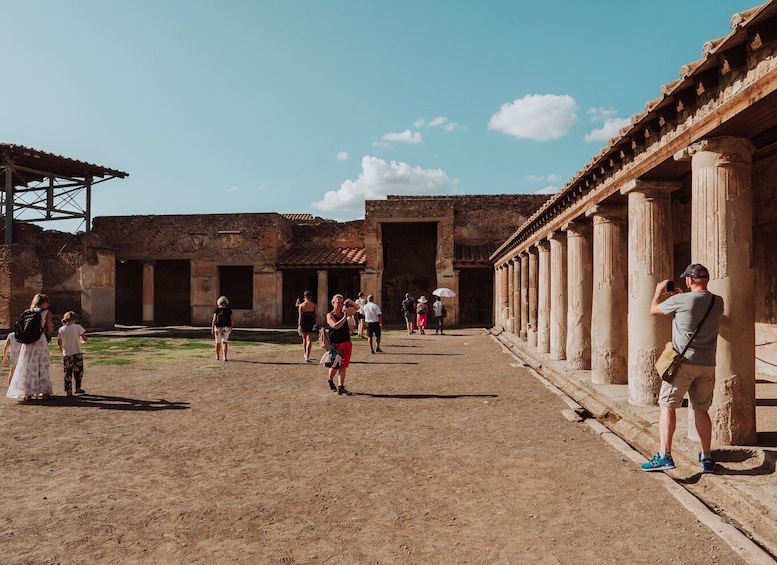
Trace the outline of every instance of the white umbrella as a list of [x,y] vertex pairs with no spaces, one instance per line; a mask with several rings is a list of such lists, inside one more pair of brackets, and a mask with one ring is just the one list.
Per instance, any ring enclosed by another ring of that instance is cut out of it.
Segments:
[[442,287],[438,288],[431,293],[432,295],[440,297],[454,297],[456,296],[455,292],[448,288]]

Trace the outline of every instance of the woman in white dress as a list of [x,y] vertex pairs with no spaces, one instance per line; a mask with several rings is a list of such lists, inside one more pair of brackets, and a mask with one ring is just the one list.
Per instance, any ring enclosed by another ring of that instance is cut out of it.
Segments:
[[41,311],[41,322],[43,330],[40,337],[36,342],[29,344],[22,344],[18,362],[7,392],[7,398],[21,398],[26,401],[39,397],[45,400],[49,398],[53,393],[50,371],[50,356],[48,336],[53,332],[53,318],[51,313],[48,309],[49,303],[47,295],[43,294],[35,294],[29,309]]

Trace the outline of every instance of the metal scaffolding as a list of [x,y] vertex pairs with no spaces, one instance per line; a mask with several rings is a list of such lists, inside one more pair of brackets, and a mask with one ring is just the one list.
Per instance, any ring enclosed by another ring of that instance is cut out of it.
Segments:
[[4,181],[4,189],[0,193],[0,208],[5,220],[5,245],[13,244],[13,221],[36,223],[63,220],[81,219],[85,233],[91,230],[91,191],[93,186],[114,178],[126,178],[127,173],[18,145],[0,143],[0,172]]

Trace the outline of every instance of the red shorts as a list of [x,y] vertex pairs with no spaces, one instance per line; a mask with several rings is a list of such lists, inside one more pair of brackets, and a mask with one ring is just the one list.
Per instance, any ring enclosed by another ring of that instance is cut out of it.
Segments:
[[347,368],[349,365],[352,353],[352,341],[349,340],[345,342],[334,344],[337,350],[341,357],[340,368]]

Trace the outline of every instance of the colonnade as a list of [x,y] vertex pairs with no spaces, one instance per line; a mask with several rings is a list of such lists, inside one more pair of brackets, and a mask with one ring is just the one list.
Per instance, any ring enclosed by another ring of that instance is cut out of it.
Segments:
[[[532,234],[526,245],[509,250],[495,262],[495,323],[552,360],[565,361],[571,369],[590,370],[593,385],[627,385],[630,404],[656,405],[661,381],[653,366],[671,335],[671,317],[651,316],[650,306],[657,283],[674,278],[686,265],[674,265],[671,193],[682,185],[674,179],[655,180],[633,180],[621,186],[620,193],[628,198],[628,206],[594,202],[581,216],[543,233]],[[752,261],[752,143],[744,137],[723,137],[699,141],[675,156],[676,161],[689,160],[692,172],[690,238],[691,261],[704,264],[710,271],[709,290],[723,298],[725,305],[718,343],[715,399],[711,410],[715,442],[725,445],[755,444],[755,294]]]

